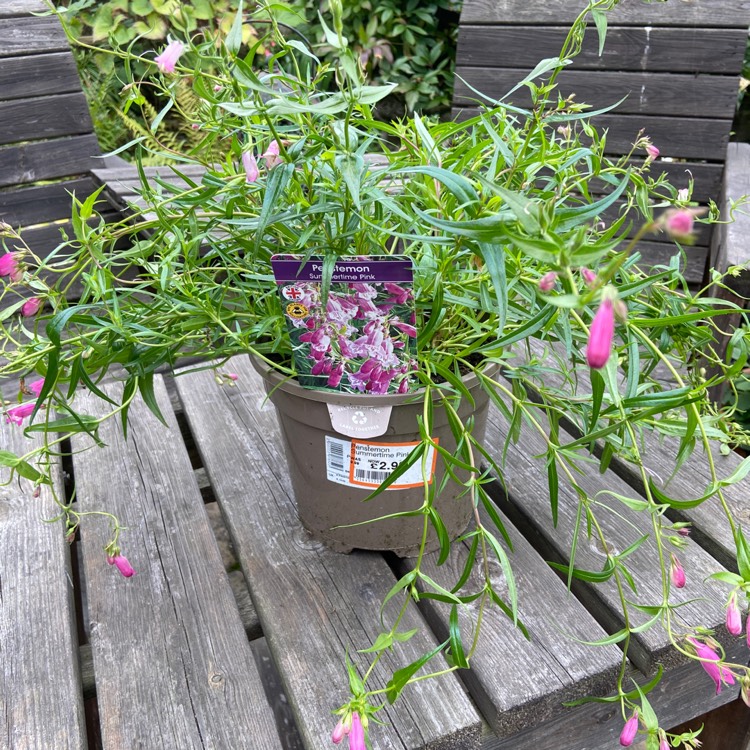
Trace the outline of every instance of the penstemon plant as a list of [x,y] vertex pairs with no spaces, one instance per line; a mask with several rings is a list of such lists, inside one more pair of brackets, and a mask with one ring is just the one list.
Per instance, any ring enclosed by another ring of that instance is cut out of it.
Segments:
[[[643,435],[680,436],[675,471],[699,447],[711,458],[711,444],[748,440],[709,399],[708,388],[734,379],[748,361],[748,333],[735,332],[725,357],[716,318],[732,307],[688,286],[680,272],[680,248],[669,264],[643,271],[637,243],[651,233],[666,232],[680,244],[690,243],[696,222],[719,221],[715,204],[704,217],[690,200],[690,184],[677,188],[649,173],[659,148],[639,133],[629,154],[611,161],[586,106],[556,95],[555,79],[579,50],[589,16],[598,21],[618,0],[591,0],[572,27],[558,58],[544,60],[521,82],[533,95],[528,109],[492,102],[467,123],[437,123],[415,117],[390,124],[374,120],[371,108],[393,88],[367,85],[342,32],[340,4],[334,2],[325,44],[338,55],[328,64],[296,40],[286,40],[268,6],[260,7],[270,58],[242,45],[242,11],[219,47],[214,38],[174,39],[156,59],[142,59],[154,75],[128,87],[154,86],[165,102],[157,120],[176,106],[176,83],[189,81],[201,104],[193,126],[204,138],[188,155],[162,149],[178,176],[186,165],[202,165],[203,176],[178,187],[142,176],[143,208],[125,221],[106,223],[96,212],[98,195],[73,203],[73,230],[50,257],[40,259],[9,226],[4,226],[3,290],[32,289],[34,297],[3,314],[3,375],[22,376],[18,405],[5,408],[6,419],[45,436],[45,445],[22,456],[1,455],[0,463],[30,483],[52,485],[49,472],[67,435],[81,431],[95,436],[103,418],[123,416],[138,393],[158,415],[152,384],[154,372],[186,356],[203,357],[211,367],[247,351],[294,377],[293,349],[271,270],[272,254],[323,257],[322,302],[316,289],[301,288],[322,312],[294,336],[311,348],[310,372],[338,386],[345,361],[358,363],[351,390],[375,394],[407,388],[409,367],[393,357],[394,347],[415,348],[415,378],[429,402],[435,394],[452,416],[468,396],[460,378],[472,372],[509,424],[507,440],[517,440],[522,421],[543,438],[553,518],[561,482],[576,490],[585,527],[607,556],[600,580],[616,581],[626,626],[616,635],[625,655],[635,628],[626,591],[630,581],[627,554],[610,548],[597,520],[608,509],[577,484],[577,467],[599,444],[605,462],[615,454],[642,475],[646,499],[614,498],[647,515],[652,533],[640,541],[657,549],[660,601],[650,607],[651,627],[665,627],[676,650],[699,661],[718,688],[739,682],[749,705],[750,675],[745,664],[728,663],[708,630],[677,625],[669,594],[687,582],[678,557],[689,529],[664,514],[677,503],[650,481],[642,459]],[[454,627],[448,642],[396,672],[384,691],[367,686],[374,666],[394,643],[411,636],[398,628],[409,603],[426,595],[446,601],[457,612],[471,602],[475,612],[497,605],[518,624],[517,601],[495,591],[488,562],[500,563],[511,593],[514,573],[499,540],[506,533],[486,491],[487,467],[502,479],[504,467],[457,417],[450,421],[458,449],[438,454],[452,476],[466,486],[463,501],[474,504],[476,522],[461,538],[471,549],[465,570],[478,569],[482,583],[472,590],[465,574],[451,590],[440,588],[424,573],[425,546],[389,596],[402,604],[400,612],[366,652],[373,658],[363,673],[346,660],[353,695],[340,709],[331,740],[364,749],[383,701],[394,701],[431,659],[447,658],[432,675],[469,667],[480,636],[481,615],[467,634]],[[715,575],[726,588],[727,630],[740,638],[750,595],[750,545],[723,498],[723,487],[743,480],[750,466],[747,458],[730,478],[720,478],[711,461],[711,483],[700,492],[701,501],[717,496],[736,540],[738,572]],[[414,294],[399,285],[353,288],[347,297],[329,290],[334,259],[355,256],[403,256],[414,261]],[[622,705],[624,747],[644,731],[650,747],[696,747],[695,734],[668,737],[645,696],[657,681],[635,691],[627,684],[625,656],[612,697]],[[75,391],[81,386],[111,402],[110,414],[100,419],[76,412]],[[123,575],[132,576],[116,518],[103,513],[113,531],[105,552]],[[439,538],[441,564],[451,549],[426,485],[424,504],[417,512]],[[580,364],[591,374],[587,399],[565,394],[570,372]],[[122,399],[113,404],[99,386],[114,365],[124,381]],[[71,534],[83,520],[75,507],[59,499],[60,519]],[[563,417],[580,427],[581,436],[566,446],[554,438]],[[417,454],[431,448],[430,410],[426,407]],[[609,225],[599,217],[615,205],[622,208]],[[334,74],[340,90],[328,93],[321,84]],[[137,139],[129,145],[141,153],[155,142]],[[667,386],[657,371],[666,369],[672,382]],[[572,557],[568,580],[579,574]],[[108,53],[128,60],[127,50]]]

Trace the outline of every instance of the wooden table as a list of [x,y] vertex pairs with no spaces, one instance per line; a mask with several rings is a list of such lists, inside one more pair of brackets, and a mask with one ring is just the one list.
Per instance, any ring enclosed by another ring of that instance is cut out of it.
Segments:
[[[334,554],[309,538],[297,521],[274,411],[246,357],[238,357],[222,369],[239,374],[235,385],[218,385],[211,370],[156,379],[156,396],[168,426],[162,425],[139,400],[131,409],[127,441],[115,419],[100,430],[105,447],[85,450],[87,439],[77,437],[57,479],[62,498],[75,486],[79,511],[110,510],[127,526],[120,542],[138,575],[126,580],[105,560],[106,520],[87,518],[72,545],[65,541],[62,525],[42,523],[56,513],[45,488],[36,500],[26,480],[0,489],[0,643],[3,725],[0,748],[88,748],[116,750],[327,748],[335,720],[330,713],[348,698],[344,649],[356,664],[368,663],[358,650],[369,647],[378,633],[377,606],[410,562],[375,553]],[[610,588],[579,586],[571,594],[544,561],[563,557],[570,534],[570,497],[561,489],[561,519],[556,531],[549,525],[542,464],[530,457],[540,452],[528,434],[508,454],[508,496],[496,487],[495,495],[514,541],[512,559],[518,579],[521,617],[532,635],[528,643],[505,617],[491,614],[471,670],[416,684],[380,714],[387,726],[372,728],[373,749],[457,748],[603,750],[616,747],[622,719],[616,706],[599,703],[564,709],[562,701],[611,691],[620,659],[619,647],[589,648],[571,639],[596,640],[620,627]],[[642,681],[662,661],[666,670],[662,684],[648,696],[667,728],[736,698],[737,689],[725,689],[719,697],[698,664],[676,661],[663,632],[640,633],[632,645],[633,677]],[[735,660],[748,660],[747,648],[723,630],[722,591],[702,581],[706,570],[734,566],[730,538],[710,501],[691,512],[696,531],[682,559],[690,584],[674,600],[712,597],[684,609],[686,618],[706,618]],[[394,649],[375,672],[371,685],[384,686],[393,671],[446,638],[447,613],[433,602],[409,610],[403,629],[422,626],[419,635]],[[254,606],[238,604],[229,581],[241,574],[223,560],[218,543],[226,529],[209,521],[219,507]],[[637,482],[619,465],[602,477],[594,466],[582,483],[633,496]],[[638,600],[647,601],[652,593],[640,575],[655,553],[645,545],[630,558],[639,586]],[[23,452],[30,448],[19,427],[1,424],[1,449]],[[461,564],[460,550],[440,569],[432,558],[429,575],[447,582]],[[750,520],[745,486],[731,488],[729,498],[743,523]],[[691,497],[701,464],[696,459],[675,481]],[[498,413],[492,413],[489,440],[499,452],[505,428]],[[594,547],[580,550],[581,567],[601,567],[601,554]],[[85,413],[103,414],[101,401],[79,393]],[[722,474],[730,474],[739,458],[719,457]],[[656,465],[671,446],[663,444],[649,452]],[[617,546],[629,543],[613,527],[607,531]]]

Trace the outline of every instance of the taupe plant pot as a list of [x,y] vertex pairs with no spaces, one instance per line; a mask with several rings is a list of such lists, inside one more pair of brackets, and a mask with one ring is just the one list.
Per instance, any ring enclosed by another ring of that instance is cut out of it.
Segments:
[[[373,465],[362,456],[408,449],[393,446],[420,441],[417,418],[423,414],[423,402],[416,394],[356,395],[306,389],[252,356],[254,368],[262,375],[267,392],[278,413],[299,519],[313,537],[335,551],[348,552],[355,548],[396,552],[400,556],[416,555],[419,549],[423,531],[423,516],[381,520],[357,526],[347,526],[394,513],[418,509],[424,501],[424,486],[384,491],[369,501],[362,502],[372,491],[370,487],[348,486],[329,479],[329,473],[341,480],[349,469],[349,480],[355,477],[351,459],[353,441],[357,458],[355,464],[357,476]],[[464,532],[473,514],[471,499],[468,494],[458,497],[465,488],[451,480],[434,503],[452,540]],[[473,406],[464,398],[458,413],[462,421],[474,414],[474,435],[479,441],[484,438],[489,398],[474,375],[463,380],[475,402]],[[433,435],[442,447],[453,454],[456,445],[444,410],[434,398]],[[378,417],[372,409],[384,410],[392,407],[385,432],[376,436],[353,437],[352,431],[373,429],[350,421],[373,423]],[[443,475],[442,460],[438,459],[433,481],[439,485]],[[436,534],[429,528],[428,551],[439,547]],[[329,407],[344,412],[333,417],[339,429],[334,428]]]

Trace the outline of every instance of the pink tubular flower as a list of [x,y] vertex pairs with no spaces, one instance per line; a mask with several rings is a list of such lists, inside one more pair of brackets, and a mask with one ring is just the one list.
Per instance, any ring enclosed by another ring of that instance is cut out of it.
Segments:
[[736,593],[733,593],[730,597],[726,611],[726,627],[728,632],[733,635],[737,636],[742,633],[742,618],[736,598]]
[[8,409],[6,415],[6,424],[14,423],[20,426],[25,418],[31,415],[35,407],[35,402],[28,402]]
[[666,737],[662,737],[659,746],[659,750],[670,750],[668,741]]
[[119,571],[124,577],[128,578],[135,575],[135,571],[130,564],[126,557],[118,553],[118,554],[107,558],[107,562],[111,565],[115,565]]
[[649,144],[644,147],[647,153],[647,161],[652,161],[659,157],[660,151],[654,144]]
[[249,183],[254,183],[259,178],[259,170],[256,159],[253,153],[249,151],[242,153],[242,161],[246,176],[246,181]]
[[551,271],[542,276],[538,283],[539,290],[545,293],[551,291],[554,287],[556,283],[557,277],[557,272]]
[[694,221],[696,213],[692,210],[687,208],[682,208],[678,209],[671,209],[665,212],[661,218],[664,228],[671,238],[677,241],[688,243],[693,241],[694,237]]
[[174,40],[168,44],[164,51],[159,55],[155,59],[158,69],[163,73],[169,74],[174,73],[176,64],[184,50],[184,46],[181,42]]
[[34,381],[28,385],[28,389],[32,392],[35,397],[38,398],[44,386],[45,381],[43,377]]
[[589,366],[595,369],[603,368],[609,359],[612,348],[614,336],[614,314],[613,303],[610,298],[604,297],[591,324],[586,355]]
[[671,556],[670,577],[673,585],[677,588],[683,588],[686,584],[686,576],[684,570],[676,556],[673,553]]
[[280,150],[279,143],[274,139],[269,145],[266,150],[261,156],[264,160],[267,169],[271,169],[282,161],[279,155]]
[[628,719],[623,727],[619,740],[621,746],[628,747],[632,745],[638,731],[639,722],[637,709],[629,719]]
[[585,284],[589,287],[593,286],[597,279],[597,273],[588,268],[582,267],[580,270],[580,272]]
[[0,277],[8,276],[14,282],[21,280],[23,274],[19,265],[19,257],[18,253],[9,252],[0,257]]
[[714,682],[716,686],[716,694],[718,695],[721,691],[723,682],[729,685],[733,685],[735,681],[733,673],[726,667],[719,664],[720,660],[720,655],[707,645],[688,636],[687,640],[695,647],[697,656],[702,660],[701,665]]
[[25,317],[30,317],[35,315],[38,311],[42,303],[41,299],[36,297],[32,297],[25,302],[21,308],[21,314]]
[[358,712],[354,712],[352,715],[352,722],[349,737],[349,750],[366,750],[364,731]]

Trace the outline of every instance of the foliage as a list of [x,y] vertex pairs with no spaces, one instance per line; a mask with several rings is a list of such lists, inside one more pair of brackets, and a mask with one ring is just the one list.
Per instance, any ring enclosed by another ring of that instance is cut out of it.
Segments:
[[[378,0],[352,0],[342,4],[343,32],[354,52],[359,58],[368,79],[375,83],[396,83],[396,93],[402,96],[407,110],[428,113],[447,111],[450,107],[458,23],[461,0]],[[309,3],[295,3],[295,10],[307,20],[302,30],[320,45],[315,51],[326,60],[335,59],[336,47],[327,43],[324,27],[316,10],[310,10]]]
[[[627,644],[638,629],[629,556],[644,543],[654,550],[657,599],[647,607],[652,626],[665,626],[682,655],[702,659],[709,673],[750,683],[746,664],[706,664],[711,639],[701,627],[685,625],[674,613],[675,550],[685,543],[666,511],[686,505],[655,485],[644,467],[642,451],[646,434],[680,436],[674,470],[702,447],[709,458],[710,478],[690,506],[717,496],[735,536],[739,572],[717,577],[735,602],[750,593],[750,547],[723,499],[723,489],[747,476],[747,461],[729,478],[719,478],[711,458],[712,442],[729,443],[729,426],[706,389],[736,377],[747,364],[749,334],[740,330],[731,337],[735,358],[723,358],[715,317],[735,311],[732,306],[688,287],[680,271],[684,255],[678,247],[669,263],[646,272],[634,247],[648,233],[667,230],[687,243],[696,212],[688,193],[650,175],[650,160],[632,162],[630,157],[654,146],[640,137],[630,153],[614,161],[604,156],[604,140],[586,106],[556,96],[555,79],[582,43],[586,13],[574,24],[559,57],[543,61],[520,85],[531,89],[533,107],[497,106],[464,123],[438,123],[415,116],[393,124],[375,120],[372,108],[394,89],[364,83],[359,55],[345,42],[342,5],[332,2],[333,26],[324,28],[331,60],[314,59],[304,44],[284,38],[271,15],[268,39],[243,48],[241,15],[218,44],[212,33],[193,35],[175,69],[158,69],[149,55],[133,61],[131,51],[113,51],[120,61],[148,67],[152,75],[127,85],[154,87],[161,105],[147,124],[150,132],[180,103],[181,87],[189,81],[200,141],[187,156],[163,147],[144,133],[132,142],[140,161],[159,152],[179,175],[190,164],[204,166],[203,176],[181,188],[142,176],[143,213],[109,225],[96,212],[97,195],[73,205],[73,232],[49,258],[39,258],[8,226],[0,269],[7,291],[31,290],[47,308],[15,306],[4,313],[3,375],[43,375],[7,417],[46,437],[44,446],[21,457],[5,454],[3,464],[32,484],[50,483],[49,470],[66,436],[79,431],[95,436],[102,420],[76,412],[75,393],[81,385],[102,396],[99,384],[113,365],[123,372],[123,393],[108,415],[124,417],[138,392],[154,410],[153,372],[187,354],[222,360],[249,351],[294,376],[291,347],[269,262],[275,252],[324,256],[324,289],[334,260],[346,255],[406,256],[414,262],[418,377],[427,397],[435,393],[448,411],[458,449],[439,453],[446,469],[465,485],[464,501],[485,509],[489,518],[462,537],[471,545],[466,572],[451,591],[437,586],[424,570],[422,554],[388,596],[405,608],[424,595],[478,613],[496,605],[520,628],[512,568],[500,542],[505,529],[485,489],[485,460],[502,479],[503,458],[491,456],[457,410],[466,393],[460,376],[473,372],[508,424],[508,440],[516,440],[524,424],[542,439],[552,517],[556,516],[560,485],[568,485],[578,498],[579,536],[588,535],[606,555],[603,571],[583,571],[571,563],[567,577],[617,585],[624,627],[605,642]],[[392,702],[439,653],[449,660],[433,676],[468,666],[478,643],[480,620],[465,633],[455,616],[448,641],[394,673],[384,695]],[[604,467],[613,454],[632,464],[645,486],[645,499],[591,497],[579,483],[579,465],[597,459]],[[621,551],[612,549],[597,520],[602,513],[619,514],[619,502],[643,513],[652,531]],[[366,724],[385,697],[347,661],[353,698],[338,711],[344,721]],[[625,655],[613,697],[627,714],[638,704],[652,747],[663,733],[644,695],[628,689]],[[450,545],[427,485],[421,513],[426,531],[433,524],[447,558]],[[565,389],[576,366],[591,364],[593,348],[599,351],[584,398]],[[375,663],[399,637],[399,615],[369,651]],[[431,448],[432,412],[426,407],[416,455]],[[557,425],[566,418],[579,427],[582,436],[561,445]],[[617,0],[592,0],[589,7],[603,36],[603,12]],[[68,529],[76,529],[82,517],[61,499],[60,512]],[[495,590],[489,563],[502,565],[508,595]],[[121,528],[114,518],[107,555],[119,557]],[[254,69],[261,43],[273,50],[262,71]],[[67,301],[74,284],[82,286],[79,302]],[[502,366],[502,377],[483,369],[488,362]],[[667,369],[675,383],[665,385],[657,369]],[[608,225],[599,218],[622,205]],[[542,360],[540,346],[556,353]]]

